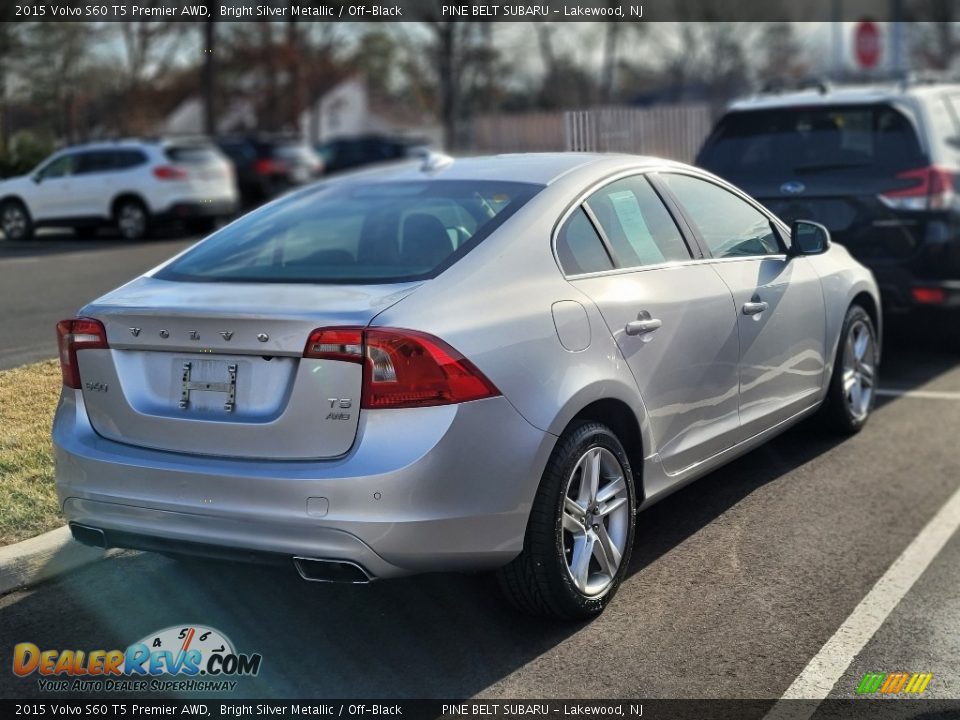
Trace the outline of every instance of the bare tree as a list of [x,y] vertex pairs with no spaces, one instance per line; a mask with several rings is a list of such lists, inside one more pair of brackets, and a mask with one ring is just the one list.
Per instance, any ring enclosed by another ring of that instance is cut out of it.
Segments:
[[94,72],[94,62],[91,55],[99,29],[91,24],[75,22],[24,23],[21,29],[22,44],[17,70],[30,79],[27,95],[34,106],[42,109],[54,135],[69,143],[74,143],[87,137],[91,129],[91,121],[82,119],[84,107],[105,83],[103,73]]
[[925,22],[908,22],[915,65],[936,70],[946,70],[950,69],[960,47],[960,42],[957,37],[957,25],[958,15],[955,0],[922,0],[915,8],[912,19],[926,18]]

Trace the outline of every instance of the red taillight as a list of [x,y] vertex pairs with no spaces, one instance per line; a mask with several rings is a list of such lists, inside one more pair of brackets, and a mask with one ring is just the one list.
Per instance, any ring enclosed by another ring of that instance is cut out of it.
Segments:
[[286,164],[280,161],[270,158],[260,158],[255,161],[254,166],[255,172],[261,175],[269,175],[286,173],[288,169]]
[[187,173],[185,170],[171,166],[157,166],[153,168],[153,174],[157,179],[164,180],[185,180],[187,177]]
[[412,330],[344,328],[327,328],[313,331],[308,340],[303,357],[358,362],[364,365],[361,407],[371,409],[424,407],[465,402],[500,395],[499,391],[473,364],[444,342],[430,335]]
[[951,203],[954,193],[953,174],[948,170],[934,166],[901,172],[896,175],[897,180],[910,180],[915,183],[908,187],[888,191],[879,195],[880,200],[889,207],[900,210],[934,210],[947,208]]
[[88,318],[75,318],[61,321],[57,325],[58,345],[63,384],[68,387],[76,389],[81,388],[81,383],[76,352],[83,349],[103,349],[108,347],[105,328],[99,321]]
[[912,288],[912,295],[915,302],[922,304],[943,304],[946,300],[946,293],[943,288],[917,287]]

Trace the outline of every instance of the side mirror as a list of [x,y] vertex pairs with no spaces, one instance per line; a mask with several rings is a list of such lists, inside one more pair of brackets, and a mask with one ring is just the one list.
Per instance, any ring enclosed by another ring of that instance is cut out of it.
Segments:
[[791,243],[790,254],[795,256],[806,255],[816,255],[824,253],[830,247],[831,241],[829,230],[824,226],[816,222],[801,220],[795,220],[791,228]]
[[40,184],[43,178],[42,174],[39,172],[32,174],[31,178],[35,184]]

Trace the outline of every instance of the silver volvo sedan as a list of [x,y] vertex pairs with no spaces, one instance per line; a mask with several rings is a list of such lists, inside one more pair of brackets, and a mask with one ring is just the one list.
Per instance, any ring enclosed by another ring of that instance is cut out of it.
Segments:
[[874,278],[817,224],[799,221],[790,228],[733,186],[699,169],[657,159],[617,155],[543,154],[453,160],[442,158],[354,175],[302,189],[241,218],[159,267],[106,295],[57,326],[64,388],[53,427],[59,496],[76,540],[94,545],[287,563],[308,580],[359,582],[427,571],[496,569],[504,592],[521,610],[568,619],[595,615],[609,602],[628,569],[637,512],[814,413],[840,433],[858,432],[873,407],[879,359],[880,301]]

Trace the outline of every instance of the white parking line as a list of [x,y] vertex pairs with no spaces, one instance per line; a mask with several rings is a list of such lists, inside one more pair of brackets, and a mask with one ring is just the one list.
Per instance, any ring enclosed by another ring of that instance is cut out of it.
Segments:
[[[836,632],[812,659],[767,715],[765,720],[806,720],[813,715],[821,701],[826,698],[857,655],[880,628],[888,617],[960,526],[960,489],[958,489],[899,556]],[[815,701],[805,703],[785,702],[802,700]]]
[[960,402],[960,392],[940,391],[908,390],[904,390],[884,388],[877,389],[877,396],[902,397],[920,399],[955,400]]

